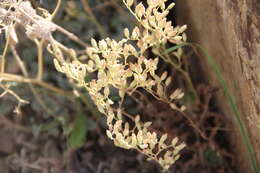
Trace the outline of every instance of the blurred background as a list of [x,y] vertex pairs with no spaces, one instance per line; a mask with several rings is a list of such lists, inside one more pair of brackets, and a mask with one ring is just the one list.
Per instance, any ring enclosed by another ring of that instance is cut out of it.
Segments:
[[[11,88],[22,98],[31,102],[22,106],[20,115],[13,113],[18,101],[8,94],[0,100],[0,173],[7,173],[129,173],[161,173],[160,167],[154,162],[146,161],[145,156],[133,150],[125,150],[114,146],[112,142],[106,137],[105,132],[106,125],[104,116],[99,113],[85,90],[78,89],[62,74],[55,70],[52,56],[44,50],[44,67],[43,80],[50,85],[68,92],[63,94],[52,91],[45,87],[35,85],[35,92],[25,83],[10,82]],[[153,121],[153,129],[162,133],[168,133],[171,138],[177,136],[188,145],[181,153],[181,158],[170,168],[169,172],[182,173],[229,173],[242,172],[250,163],[241,166],[240,150],[236,147],[240,142],[235,141],[233,122],[222,105],[219,101],[219,95],[222,90],[220,86],[212,81],[211,69],[204,68],[200,52],[188,47],[183,49],[183,67],[188,73],[196,90],[197,98],[188,90],[183,77],[170,65],[160,60],[158,74],[166,70],[174,79],[171,88],[181,88],[187,92],[181,102],[187,106],[187,114],[207,138],[203,138],[198,130],[192,126],[186,118],[163,103],[150,97],[144,90],[139,103],[130,98],[126,101],[126,106],[131,113],[141,113],[143,119]],[[137,23],[134,17],[129,13],[120,0],[67,0],[62,2],[61,8],[54,20],[55,23],[78,36],[82,40],[89,44],[91,38],[100,39],[109,37],[119,41],[123,36],[123,28],[132,29]],[[37,49],[34,43],[24,36],[22,30],[18,28],[19,43],[17,49],[31,77],[37,76]],[[197,41],[196,32],[196,19],[188,17],[196,13],[190,9],[188,5],[177,5],[169,15],[169,20],[172,20],[175,26],[184,24],[188,21],[188,38]],[[67,46],[83,52],[84,49],[59,33],[54,33],[55,39]],[[7,72],[14,74],[21,74],[20,68],[13,59],[12,54],[7,53]],[[52,12],[56,5],[54,0],[42,0],[42,3],[35,3],[35,6],[44,8]],[[5,40],[4,35],[0,34],[0,50],[3,51]],[[83,97],[74,96],[72,90],[76,88]],[[118,96],[116,95],[112,98],[116,101]],[[207,28],[207,24],[200,29]],[[147,53],[152,56],[152,52]]]

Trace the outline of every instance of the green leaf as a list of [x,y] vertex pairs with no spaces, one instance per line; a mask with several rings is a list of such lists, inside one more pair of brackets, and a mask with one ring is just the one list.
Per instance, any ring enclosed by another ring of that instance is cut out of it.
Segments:
[[165,54],[167,54],[174,51],[179,49],[180,48],[187,46],[190,46],[192,44],[188,43],[184,42],[186,43],[182,43],[178,45],[176,45],[167,49],[163,52],[163,56]]
[[83,146],[85,142],[86,138],[87,130],[87,117],[80,113],[78,113],[76,119],[74,123],[74,126],[69,137],[69,146],[72,148],[79,148]]

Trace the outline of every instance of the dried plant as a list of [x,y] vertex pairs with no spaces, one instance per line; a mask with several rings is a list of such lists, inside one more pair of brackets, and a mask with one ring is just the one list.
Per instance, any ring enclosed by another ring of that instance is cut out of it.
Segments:
[[[125,37],[119,41],[108,38],[98,41],[91,39],[91,46],[89,46],[72,34],[50,21],[54,15],[49,14],[48,11],[42,9],[42,15],[39,15],[32,7],[29,1],[18,1],[14,0],[10,1],[0,1],[0,16],[1,24],[7,36],[7,44],[14,45],[19,42],[15,32],[15,26],[20,25],[26,30],[25,34],[39,45],[42,41],[48,44],[47,49],[54,57],[54,64],[57,70],[75,81],[78,87],[83,87],[87,90],[99,111],[105,115],[107,119],[107,136],[114,141],[114,145],[127,149],[135,149],[144,154],[150,159],[155,160],[166,170],[180,157],[179,152],[185,147],[185,143],[178,143],[177,137],[171,140],[167,139],[167,134],[160,136],[155,133],[150,131],[151,122],[142,122],[140,115],[130,115],[124,105],[125,97],[130,97],[141,88],[142,88],[156,98],[168,104],[171,108],[183,112],[186,106],[176,106],[175,101],[183,98],[184,94],[179,88],[170,94],[166,91],[172,80],[165,70],[160,76],[156,72],[161,50],[169,42],[177,44],[185,42],[186,38],[183,33],[186,29],[186,25],[179,27],[173,27],[171,22],[167,20],[166,16],[173,7],[175,3],[172,3],[168,6],[164,5],[167,0],[147,0],[147,7],[140,2],[135,6],[133,0],[123,0],[123,2],[141,25],[135,27],[132,32],[125,28],[124,33]],[[81,61],[75,50],[66,47],[54,39],[53,34],[56,30],[65,34],[70,38],[86,48],[85,53],[87,58]],[[4,71],[4,58],[2,58],[2,67],[0,77],[1,81],[8,80]],[[116,90],[120,98],[118,102],[113,101],[111,93],[112,88]],[[145,56],[148,48],[152,48],[154,53],[159,57],[154,58]],[[89,81],[84,80],[87,75],[97,76]],[[13,93],[5,88],[5,93]]]

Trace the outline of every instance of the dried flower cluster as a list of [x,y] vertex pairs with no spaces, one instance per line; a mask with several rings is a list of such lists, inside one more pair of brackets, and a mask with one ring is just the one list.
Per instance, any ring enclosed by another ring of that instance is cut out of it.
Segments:
[[[159,138],[155,132],[151,133],[148,129],[152,122],[144,123],[140,121],[140,116],[136,115],[134,119],[134,124],[132,128],[123,116],[127,116],[122,106],[126,95],[131,96],[138,88],[142,88],[157,98],[167,103],[174,109],[184,111],[185,107],[177,107],[174,101],[183,97],[184,94],[178,89],[167,97],[166,90],[167,86],[171,83],[171,79],[166,72],[159,76],[156,73],[157,65],[160,58],[149,58],[145,57],[144,52],[151,47],[163,45],[169,41],[177,44],[183,42],[183,38],[181,34],[185,31],[186,26],[180,27],[173,27],[170,21],[165,20],[167,15],[174,4],[170,4],[166,9],[165,4],[165,0],[147,0],[148,6],[146,9],[141,2],[136,6],[134,11],[132,11],[133,1],[129,0],[124,2],[128,8],[142,25],[141,28],[135,27],[131,33],[127,28],[124,31],[125,38],[119,41],[108,38],[98,41],[91,39],[91,46],[86,49],[87,57],[88,55],[87,63],[84,64],[77,60],[70,62],[65,61],[61,53],[53,44],[51,50],[54,55],[58,55],[54,61],[56,69],[69,77],[74,79],[80,87],[85,87],[98,108],[98,110],[107,116],[107,126],[108,124],[107,136],[114,141],[114,145],[127,149],[135,149],[143,153],[150,159],[156,160],[166,171],[179,157],[179,151],[184,148],[185,144],[181,144],[177,145],[177,138],[174,138],[170,144],[166,143],[167,135],[160,136]],[[121,99],[118,104],[111,99],[111,88],[116,88]],[[97,78],[85,83],[86,74],[97,73]]]
[[[153,58],[146,57],[145,53],[148,48],[158,48],[164,46],[168,41],[177,44],[184,42],[186,39],[183,33],[186,29],[186,25],[179,27],[173,27],[171,22],[167,21],[166,17],[170,10],[175,5],[173,3],[166,7],[165,2],[168,0],[147,0],[147,9],[141,2],[134,7],[134,0],[123,0],[125,5],[141,24],[141,27],[135,27],[131,32],[127,29],[124,30],[125,39],[118,41],[108,38],[98,41],[91,39],[91,46],[86,48],[86,63],[82,63],[78,58],[74,50],[66,48],[52,38],[52,33],[56,30],[62,29],[49,20],[47,11],[44,17],[37,15],[36,12],[28,1],[2,0],[0,3],[0,23],[9,33],[13,32],[12,38],[16,43],[18,42],[13,25],[17,23],[21,25],[25,28],[27,36],[32,39],[42,39],[48,42],[48,51],[55,56],[54,63],[57,70],[71,78],[81,87],[86,88],[97,107],[100,112],[107,116],[107,136],[114,141],[114,145],[127,149],[135,149],[146,155],[148,158],[156,161],[166,170],[180,157],[179,152],[185,147],[185,143],[177,144],[178,138],[176,137],[170,142],[165,133],[160,137],[154,132],[149,132],[150,122],[143,123],[138,115],[133,116],[128,114],[123,105],[126,96],[130,96],[140,88],[144,89],[156,98],[169,104],[171,108],[181,111],[185,110],[184,106],[179,107],[175,104],[175,100],[181,99],[184,94],[179,88],[172,93],[168,95],[166,91],[171,82],[171,77],[165,72],[160,75],[156,74],[159,57]],[[112,88],[116,89],[120,98],[119,102],[113,101],[111,91]],[[91,74],[96,77],[89,82],[85,80],[86,76]],[[132,119],[133,123],[127,122],[127,119]],[[71,39],[75,38],[70,33]]]
[[[7,0],[2,0],[2,2],[0,2],[0,22],[2,27],[3,25],[3,29],[8,30],[12,40],[13,40],[15,45],[18,41],[14,28],[14,24],[19,24],[25,28],[27,36],[31,39],[35,39],[35,38],[39,39],[50,40],[53,32],[57,29],[57,26],[50,21],[49,21],[47,17],[45,18],[38,15],[37,14],[35,9],[34,9],[29,1]],[[47,11],[43,11],[45,15],[48,15]]]
[[[171,21],[167,21],[166,17],[171,9],[176,5],[172,3],[166,7],[164,3],[168,0],[147,0],[147,8],[141,3],[134,7],[133,6],[134,0],[123,0],[123,1],[132,14],[133,14],[143,27],[143,31],[141,33],[137,27],[135,28],[132,35],[131,34],[131,39],[138,40],[138,47],[140,47],[142,52],[148,48],[160,44],[164,44],[168,41],[178,44],[186,40],[186,38],[181,35],[187,28],[186,24],[185,26],[179,27],[173,27]],[[125,35],[129,38],[129,31],[125,28]]]

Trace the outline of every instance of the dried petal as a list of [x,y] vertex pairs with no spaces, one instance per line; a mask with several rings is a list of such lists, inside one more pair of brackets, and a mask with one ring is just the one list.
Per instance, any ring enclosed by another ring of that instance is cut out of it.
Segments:
[[141,18],[145,13],[145,8],[143,4],[141,3],[140,3],[136,6],[135,11],[135,12],[138,18]]
[[128,29],[126,27],[124,30],[124,34],[126,38],[129,38],[130,34]]
[[134,0],[127,0],[126,4],[127,4],[128,7],[131,7],[133,4]]

